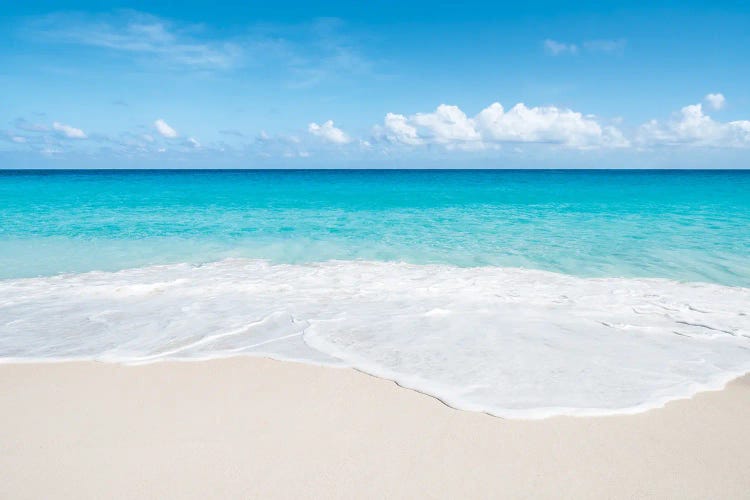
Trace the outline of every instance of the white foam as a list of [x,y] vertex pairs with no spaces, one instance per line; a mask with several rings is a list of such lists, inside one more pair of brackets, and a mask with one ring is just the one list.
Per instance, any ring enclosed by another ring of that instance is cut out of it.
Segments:
[[97,272],[42,278],[0,281],[0,358],[7,361],[81,359],[134,363],[171,359],[201,359],[246,354],[360,369],[436,397],[457,408],[482,411],[505,417],[535,418],[561,414],[587,415],[639,412],[703,390],[720,388],[729,380],[750,370],[750,289],[649,279],[588,279],[539,271],[491,267],[477,268],[356,261],[337,261],[306,265],[273,265],[265,261],[236,259],[198,266],[184,264],[133,269],[112,273]]

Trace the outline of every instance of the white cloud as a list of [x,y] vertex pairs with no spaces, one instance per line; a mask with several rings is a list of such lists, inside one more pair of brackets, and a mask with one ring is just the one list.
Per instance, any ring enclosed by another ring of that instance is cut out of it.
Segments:
[[307,87],[317,85],[328,80],[338,80],[349,75],[371,75],[375,65],[361,51],[359,38],[349,35],[344,22],[334,18],[319,18],[309,22],[287,24],[255,23],[233,30],[230,36],[224,26],[186,23],[131,10],[120,10],[113,13],[55,13],[30,19],[22,28],[27,38],[35,43],[41,42],[84,46],[111,52],[116,52],[137,62],[163,69],[210,71],[228,71],[245,66],[282,70],[284,84],[294,87]]
[[122,11],[114,15],[88,15],[61,13],[51,14],[37,20],[30,25],[35,39],[44,39],[56,42],[90,46],[130,53],[152,56],[164,63],[189,67],[206,69],[231,67],[241,55],[240,46],[230,41],[198,41],[190,37],[190,33],[201,31],[199,26],[178,25],[151,15],[132,11]]
[[552,55],[559,55],[568,53],[571,54],[575,54],[579,51],[577,45],[557,41],[550,39],[546,39],[543,44],[546,52]]
[[170,126],[162,119],[157,119],[153,124],[158,133],[162,136],[166,138],[174,138],[178,137],[177,131]]
[[200,142],[196,139],[192,137],[189,137],[186,142],[187,145],[196,149],[201,147],[201,146]]
[[351,142],[351,138],[342,130],[334,126],[334,123],[331,119],[320,125],[313,122],[308,125],[308,131],[313,135],[321,138],[329,142],[337,144],[346,144]]
[[619,129],[612,126],[602,126],[593,117],[569,110],[552,106],[530,108],[521,103],[506,111],[500,103],[494,103],[470,119],[458,106],[441,105],[432,113],[418,113],[409,117],[391,112],[386,115],[383,126],[377,126],[374,135],[389,142],[410,145],[435,144],[451,149],[480,149],[497,146],[504,143],[538,143],[559,144],[570,148],[583,149],[602,147],[624,147],[630,145]]
[[464,112],[456,106],[442,104],[432,113],[418,113],[411,118],[411,122],[422,130],[428,141],[450,147],[460,147],[468,149],[480,148],[482,139],[480,132],[476,128],[474,120],[468,118]]
[[581,149],[599,147],[623,147],[629,144],[619,130],[612,126],[602,126],[592,116],[585,116],[578,112],[553,106],[529,108],[522,103],[518,103],[506,112],[500,103],[494,103],[479,113],[477,120],[484,137],[495,142],[554,143]]
[[384,122],[384,127],[383,132],[384,138],[390,142],[414,145],[423,144],[424,140],[419,135],[416,127],[410,124],[408,119],[404,115],[391,113],[387,113]]
[[707,103],[715,110],[719,110],[723,108],[726,104],[726,100],[723,94],[719,93],[709,93],[704,98]]
[[593,53],[597,53],[614,54],[623,52],[628,42],[624,39],[600,39],[583,41],[581,44],[562,42],[551,39],[546,39],[543,43],[544,50],[549,54],[555,56],[567,54],[575,55],[582,51]]
[[68,138],[77,139],[86,139],[87,137],[85,133],[81,129],[65,124],[57,122],[53,122],[53,129]]
[[729,122],[718,122],[705,114],[701,104],[694,104],[683,107],[671,120],[664,122],[651,120],[640,127],[637,134],[637,142],[644,146],[677,146],[682,145],[712,147],[750,147],[750,120],[741,120]]
[[21,136],[12,136],[11,139],[12,142],[17,143],[26,143],[27,141],[27,139],[25,137]]

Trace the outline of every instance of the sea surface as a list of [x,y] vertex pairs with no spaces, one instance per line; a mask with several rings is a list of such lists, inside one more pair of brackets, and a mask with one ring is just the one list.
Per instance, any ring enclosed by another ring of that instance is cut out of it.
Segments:
[[523,171],[501,170],[405,171],[96,171],[0,171],[0,361],[11,362],[83,359],[128,363],[254,355],[358,369],[434,396],[452,406],[506,417],[535,418],[561,414],[590,415],[637,412],[723,385],[732,378],[750,371],[750,171]]

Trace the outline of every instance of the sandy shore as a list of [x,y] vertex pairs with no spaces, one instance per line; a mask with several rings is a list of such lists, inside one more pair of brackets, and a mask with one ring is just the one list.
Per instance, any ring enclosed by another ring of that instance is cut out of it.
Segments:
[[599,498],[747,498],[750,482],[750,377],[735,381],[724,391],[703,393],[690,400],[672,402],[664,408],[633,416],[590,418],[561,417],[540,421],[514,421],[454,410],[429,397],[354,371],[331,369],[260,359],[239,358],[209,362],[165,363],[134,367],[89,363],[0,365],[0,498],[303,498],[496,498],[500,497]]

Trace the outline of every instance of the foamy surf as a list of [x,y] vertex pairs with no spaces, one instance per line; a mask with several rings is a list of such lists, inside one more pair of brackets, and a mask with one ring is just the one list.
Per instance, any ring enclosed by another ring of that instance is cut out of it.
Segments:
[[39,278],[0,281],[0,357],[5,361],[90,360],[138,364],[169,359],[206,359],[240,355],[253,355],[357,369],[433,396],[454,407],[514,418],[540,418],[555,415],[597,415],[639,412],[704,390],[721,388],[729,379],[750,371],[750,289],[701,283],[682,283],[668,280],[609,278],[591,279],[540,271],[492,267],[461,267],[361,261],[334,261],[304,265],[274,264],[260,260],[232,259],[199,266],[184,264],[138,268],[111,273],[95,272]]

